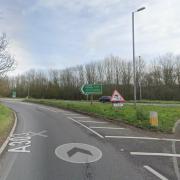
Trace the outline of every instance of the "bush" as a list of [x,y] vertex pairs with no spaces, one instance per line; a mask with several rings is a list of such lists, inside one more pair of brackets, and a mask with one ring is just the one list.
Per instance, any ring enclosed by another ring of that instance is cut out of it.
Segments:
[[141,108],[137,108],[136,110],[136,114],[137,120],[142,120],[140,121],[148,120],[148,113],[144,110]]

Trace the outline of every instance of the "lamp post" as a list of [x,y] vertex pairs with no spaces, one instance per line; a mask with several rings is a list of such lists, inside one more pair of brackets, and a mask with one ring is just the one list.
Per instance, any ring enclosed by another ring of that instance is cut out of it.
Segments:
[[135,52],[135,40],[134,25],[134,16],[136,12],[139,12],[144,10],[145,8],[146,7],[142,7],[136,10],[137,11],[132,12],[132,40],[133,54],[133,73],[134,87],[134,104],[136,108],[136,86],[137,88],[136,81],[136,67]]

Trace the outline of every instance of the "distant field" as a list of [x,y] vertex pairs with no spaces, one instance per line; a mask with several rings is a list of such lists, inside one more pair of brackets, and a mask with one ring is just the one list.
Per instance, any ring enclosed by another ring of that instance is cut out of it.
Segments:
[[13,114],[11,110],[4,106],[5,105],[0,104],[0,145],[1,145],[5,138],[8,136],[9,132],[10,131],[13,124]]
[[[43,99],[39,100],[35,99],[32,99],[27,101],[37,103],[39,103],[56,107],[82,111],[84,112],[91,113],[100,117],[112,119],[117,121],[121,121],[137,127],[149,129],[159,131],[171,133],[174,125],[176,121],[180,119],[180,107],[164,107],[148,105],[144,106],[138,103],[137,110],[131,105],[125,104],[123,108],[119,110],[114,109],[110,103],[109,104],[105,104],[99,103],[97,102],[90,106],[90,102],[80,101],[74,101],[52,100],[47,100]],[[150,111],[154,111],[158,112],[159,120],[159,127],[157,128],[152,128],[149,124],[149,113]]]

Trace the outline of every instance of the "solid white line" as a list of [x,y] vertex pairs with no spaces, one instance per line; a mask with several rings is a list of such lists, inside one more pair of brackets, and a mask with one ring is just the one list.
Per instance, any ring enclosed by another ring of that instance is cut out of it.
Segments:
[[79,122],[88,123],[92,123],[99,124],[97,123],[102,124],[107,124],[109,122],[96,121],[80,121]]
[[74,119],[70,117],[66,117],[69,119],[73,121],[87,129],[98,136],[98,137],[103,138],[104,138],[102,135],[95,131],[86,126],[78,121],[77,121]]
[[174,139],[160,138],[146,137],[139,137],[125,136],[105,136],[105,138],[109,138],[122,139],[135,139],[146,140],[150,140],[165,141],[175,141],[180,142],[180,139]]
[[167,178],[162,175],[158,172],[153,169],[149,166],[145,165],[144,168],[153,174],[157,177],[162,180],[169,180]]
[[15,121],[13,126],[9,135],[3,144],[0,148],[0,156],[5,149],[9,142],[10,138],[13,134],[15,130],[17,123],[17,117],[15,112],[12,113],[14,113]]
[[164,153],[156,153],[142,152],[130,152],[131,155],[145,156],[156,156],[169,157],[180,157],[180,154],[176,154]]
[[122,128],[110,127],[91,127],[89,128],[96,129],[108,129],[113,130],[124,129],[126,128]]

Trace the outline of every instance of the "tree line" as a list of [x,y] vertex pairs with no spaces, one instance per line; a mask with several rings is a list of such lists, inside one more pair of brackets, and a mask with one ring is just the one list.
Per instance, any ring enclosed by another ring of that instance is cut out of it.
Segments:
[[[13,77],[5,77],[0,79],[0,92],[1,96],[11,96],[12,90],[16,91],[18,97],[25,97],[29,96],[35,98],[42,98],[65,99],[77,100],[86,98],[80,91],[80,87],[84,84],[93,84],[97,83],[103,85],[103,95],[111,95],[114,89],[119,90],[122,95],[128,100],[133,99],[133,70],[132,61],[127,60],[116,56],[110,56],[101,61],[93,62],[86,64],[59,70],[55,69],[51,69],[46,71],[36,70],[33,69],[21,75]],[[136,63],[136,71],[137,93],[137,99],[147,99],[170,100],[180,100],[180,56],[176,56],[171,54],[166,54],[156,58],[149,63],[141,58],[137,58]]]

